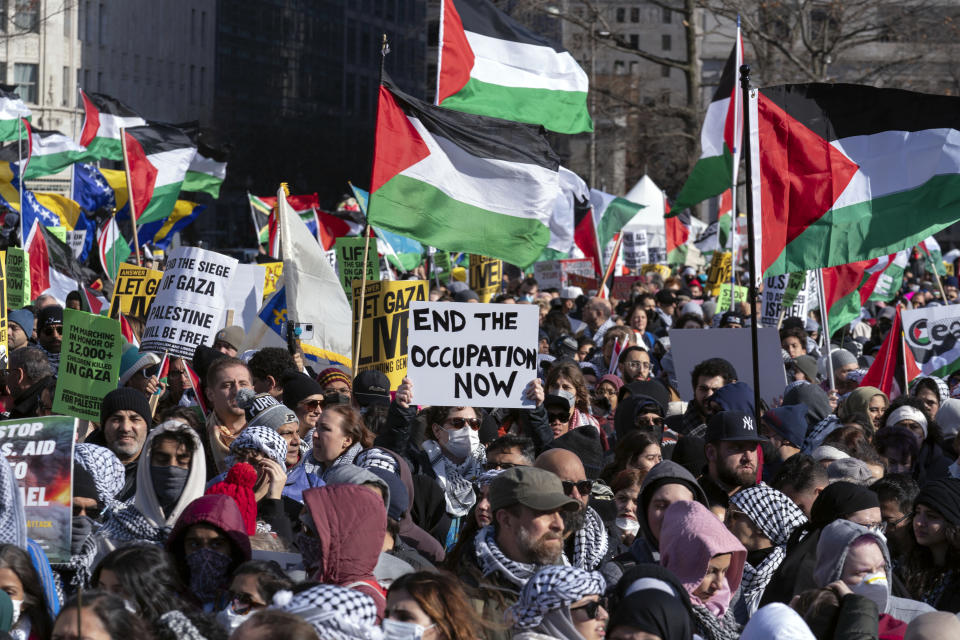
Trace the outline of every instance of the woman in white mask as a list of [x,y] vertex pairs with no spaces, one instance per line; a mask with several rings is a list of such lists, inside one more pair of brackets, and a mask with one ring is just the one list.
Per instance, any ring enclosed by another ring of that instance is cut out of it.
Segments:
[[278,591],[292,589],[293,581],[285,574],[277,563],[257,560],[252,560],[242,564],[234,571],[229,588],[223,599],[223,607],[216,616],[218,622],[230,633],[258,611],[266,608]]
[[9,594],[13,607],[13,625],[9,633],[14,640],[26,640],[33,637],[40,638],[48,638],[52,628],[52,622],[45,602],[41,581],[26,551],[12,544],[2,544],[0,548],[0,589]]
[[448,573],[416,572],[401,576],[391,586],[388,592],[385,616],[382,626],[385,640],[475,640],[482,635],[485,624],[478,619],[458,581]]

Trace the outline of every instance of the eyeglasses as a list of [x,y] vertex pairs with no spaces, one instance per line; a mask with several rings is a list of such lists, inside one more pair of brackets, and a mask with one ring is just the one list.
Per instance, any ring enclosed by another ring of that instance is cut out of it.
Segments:
[[901,517],[889,522],[885,522],[885,529],[896,528],[900,524],[910,518],[914,513],[906,513]]
[[582,611],[586,613],[587,619],[596,619],[600,608],[606,609],[606,599],[601,597],[601,598],[595,601],[591,601],[584,605],[570,609],[571,613],[575,611]]
[[562,481],[563,493],[568,496],[572,495],[573,490],[575,487],[581,496],[589,495],[591,493],[593,485],[593,481],[587,480],[575,482],[569,481]]
[[651,363],[643,361],[629,361],[621,363],[625,368],[634,369],[642,369],[642,370],[651,368]]
[[52,335],[54,334],[62,336],[63,330],[62,325],[48,325],[41,330],[44,335]]
[[480,425],[480,421],[478,418],[474,418],[452,417],[454,418],[449,418],[444,422],[444,426],[449,425],[456,429],[461,429],[465,426],[469,426],[472,430],[477,431]]
[[877,522],[870,523],[863,525],[867,528],[877,533],[881,533],[882,534],[886,532],[888,526],[886,522],[881,521]]
[[571,418],[571,412],[548,412],[547,414],[549,423],[556,422],[554,421],[564,423],[569,422]]
[[520,466],[525,466],[518,464],[514,463],[502,462],[488,462],[483,465],[484,471],[499,470],[504,470]]

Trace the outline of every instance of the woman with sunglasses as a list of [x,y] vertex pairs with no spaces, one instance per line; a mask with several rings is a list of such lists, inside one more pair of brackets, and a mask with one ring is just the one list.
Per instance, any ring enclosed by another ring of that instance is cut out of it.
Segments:
[[609,617],[603,597],[607,585],[601,574],[563,565],[551,565],[543,568],[531,577],[523,588],[517,603],[510,608],[509,615],[513,624],[514,640],[603,640]]
[[121,358],[120,375],[119,381],[120,385],[137,389],[148,398],[158,391],[164,390],[165,386],[158,378],[161,360],[159,356],[150,352],[145,352],[141,354],[138,348],[134,346],[128,346],[124,351]]
[[217,620],[230,634],[256,612],[265,609],[272,601],[274,594],[282,590],[291,590],[293,582],[275,561],[250,560],[242,564],[234,571],[229,589],[224,595],[221,601],[222,608],[217,615]]

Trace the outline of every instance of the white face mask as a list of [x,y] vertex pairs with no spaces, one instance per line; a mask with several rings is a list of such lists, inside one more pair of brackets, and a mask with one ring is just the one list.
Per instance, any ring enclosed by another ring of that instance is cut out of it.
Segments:
[[624,517],[617,517],[615,520],[615,526],[624,533],[635,536],[639,532],[640,526],[637,520]]
[[388,619],[384,619],[382,623],[382,628],[384,635],[384,640],[420,640],[426,631],[434,627],[435,624],[426,627],[410,622]]
[[11,626],[16,625],[20,617],[23,603],[23,600],[10,599],[13,607],[13,613]]
[[467,425],[459,429],[447,431],[448,436],[448,440],[445,447],[453,456],[460,458],[468,458],[472,453],[480,445],[478,432]]
[[216,621],[230,634],[256,611],[252,610],[245,614],[239,614],[233,611],[232,605],[230,603],[216,615]]
[[851,591],[856,594],[863,596],[874,602],[877,606],[880,614],[884,613],[890,593],[890,590],[886,574],[882,572],[867,574],[859,584],[850,587]]

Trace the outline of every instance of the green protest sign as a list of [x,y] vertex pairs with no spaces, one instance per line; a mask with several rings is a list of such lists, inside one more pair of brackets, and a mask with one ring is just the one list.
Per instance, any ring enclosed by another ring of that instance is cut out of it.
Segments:
[[53,404],[53,412],[99,422],[101,400],[108,393],[116,388],[118,383],[122,341],[119,321],[109,318],[66,308],[63,313],[63,338],[58,375]]
[[[729,309],[732,303],[731,298],[731,292],[732,284],[726,283],[719,287],[717,302],[717,308],[722,310]],[[746,302],[748,295],[748,287],[736,285],[735,302]]]
[[14,310],[22,308],[31,302],[31,288],[29,264],[29,256],[21,248],[9,247],[6,254],[6,273],[7,305],[9,309]]
[[[363,263],[365,244],[365,238],[359,237],[341,237],[336,239],[335,249],[338,271],[340,276],[341,284],[349,299],[353,291],[352,286],[353,280],[363,280]],[[366,281],[372,281],[379,280],[379,264],[377,240],[371,237],[367,254],[367,266]]]

